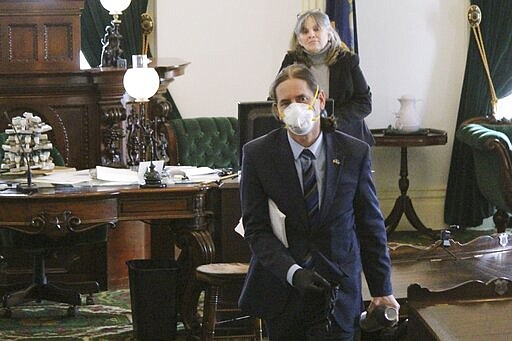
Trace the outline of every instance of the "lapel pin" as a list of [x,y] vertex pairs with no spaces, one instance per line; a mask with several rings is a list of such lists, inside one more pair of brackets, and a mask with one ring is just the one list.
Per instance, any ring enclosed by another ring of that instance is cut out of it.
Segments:
[[333,164],[338,165],[340,165],[340,160],[338,159],[334,159],[332,160]]

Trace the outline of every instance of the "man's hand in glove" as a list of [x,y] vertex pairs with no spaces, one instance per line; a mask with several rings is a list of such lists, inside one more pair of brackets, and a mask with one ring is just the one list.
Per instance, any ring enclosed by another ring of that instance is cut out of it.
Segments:
[[324,297],[324,295],[329,295],[331,291],[331,287],[329,282],[316,272],[312,270],[308,269],[298,269],[294,274],[292,280],[293,285],[299,292],[302,297]]
[[332,292],[330,283],[315,271],[308,269],[300,269],[295,272],[292,281],[294,286],[298,291],[304,302],[304,319],[309,328],[319,328],[324,331],[325,331],[329,324],[328,316],[331,306],[331,294]]

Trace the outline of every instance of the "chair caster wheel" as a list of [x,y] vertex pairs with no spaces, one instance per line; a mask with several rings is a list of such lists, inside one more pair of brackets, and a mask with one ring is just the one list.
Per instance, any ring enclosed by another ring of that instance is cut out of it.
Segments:
[[12,316],[12,310],[9,308],[3,308],[1,309],[2,313],[0,315],[1,317],[6,318],[11,318]]
[[78,312],[78,307],[76,306],[70,306],[69,308],[68,306],[67,312],[67,316],[69,317],[73,317],[77,316],[79,311]]

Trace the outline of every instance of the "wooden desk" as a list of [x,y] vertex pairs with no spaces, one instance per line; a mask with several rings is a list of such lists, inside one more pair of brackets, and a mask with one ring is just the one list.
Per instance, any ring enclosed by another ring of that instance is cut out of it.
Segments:
[[512,326],[506,317],[512,309],[511,281],[507,279],[494,279],[488,282],[470,281],[453,288],[438,292],[416,285],[411,286],[408,291],[409,309],[408,340],[440,340],[444,341],[455,340],[468,341],[493,340],[509,340],[512,332]]
[[[407,315],[407,290],[410,284],[417,283],[432,290],[444,290],[470,280],[479,280],[485,282],[497,277],[507,277],[512,278],[512,237],[505,241],[500,239],[500,235],[483,236],[465,244],[461,244],[451,241],[452,247],[443,247],[440,241],[428,248],[411,247],[406,245],[390,251],[392,262],[392,275],[393,293],[401,305],[401,315]],[[363,277],[363,300],[368,303],[371,298],[365,279]]]
[[407,147],[420,147],[438,145],[443,145],[447,143],[447,132],[435,129],[428,129],[428,134],[418,135],[409,134],[399,135],[386,133],[386,129],[372,129],[371,131],[375,139],[375,146],[392,146],[401,148],[400,178],[398,182],[400,191],[400,196],[396,199],[395,204],[385,221],[386,230],[389,236],[395,230],[403,214],[404,214],[414,228],[423,233],[432,236],[435,241],[439,236],[432,229],[428,228],[422,223],[414,209],[411,199],[407,194],[409,186],[407,156]]
[[[171,232],[176,235],[175,242],[182,250],[179,263],[185,266],[180,270],[178,307],[187,331],[198,327],[195,316],[200,289],[195,280],[194,272],[197,265],[214,262],[215,253],[212,238],[208,230],[208,213],[206,209],[206,197],[209,187],[198,185],[172,185],[166,188],[156,189],[140,189],[134,186],[118,187],[59,187],[43,189],[31,195],[20,194],[13,190],[0,191],[0,200],[2,204],[0,212],[0,227],[12,229],[33,234],[45,233],[57,236],[69,233],[69,229],[82,230],[101,224],[108,224],[115,226],[117,222],[141,220],[150,221],[152,225],[162,221],[172,221]],[[152,238],[151,257],[160,257],[162,250],[159,239]],[[168,249],[164,251],[166,257],[174,253],[174,245],[168,245]]]

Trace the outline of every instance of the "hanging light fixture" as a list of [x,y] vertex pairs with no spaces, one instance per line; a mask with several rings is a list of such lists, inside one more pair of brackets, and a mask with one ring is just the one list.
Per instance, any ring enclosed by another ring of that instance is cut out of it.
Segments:
[[110,26],[106,26],[105,30],[105,34],[101,41],[103,48],[102,46],[101,62],[100,67],[107,67],[111,66],[116,67],[126,67],[126,60],[121,57],[123,51],[121,47],[122,34],[121,36],[119,28],[121,22],[120,17],[122,13],[130,4],[132,0],[101,0],[101,5],[110,12],[108,13],[113,16],[113,19]]

